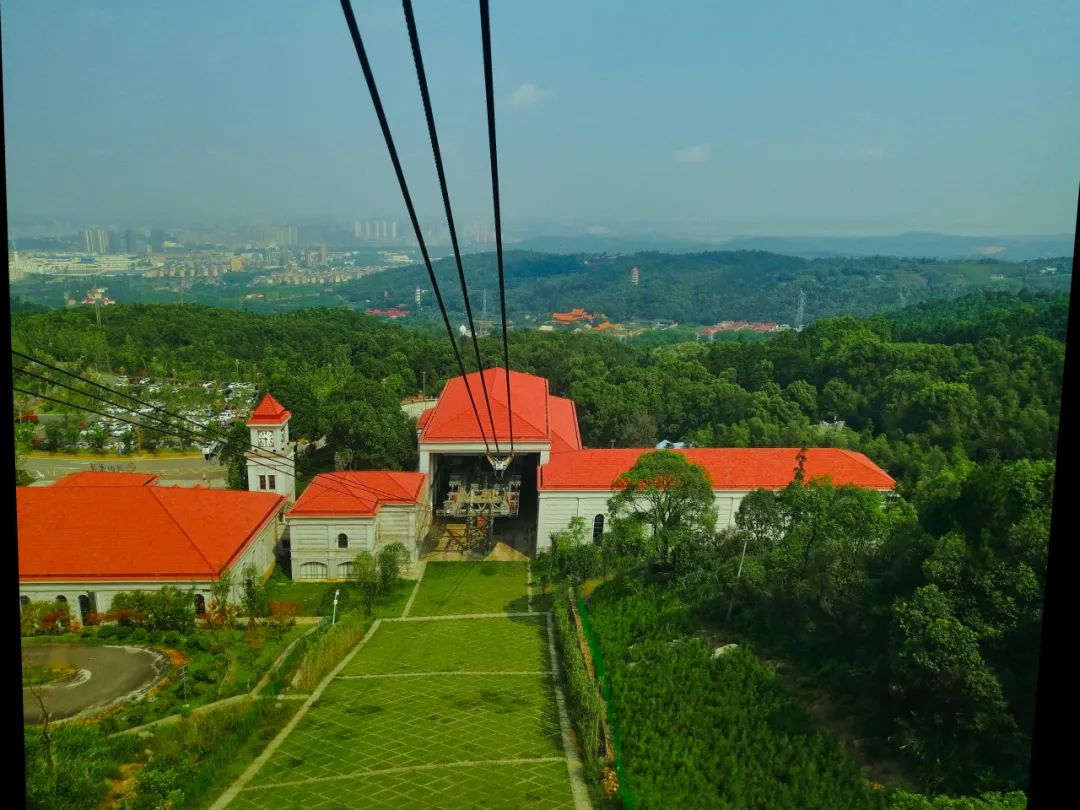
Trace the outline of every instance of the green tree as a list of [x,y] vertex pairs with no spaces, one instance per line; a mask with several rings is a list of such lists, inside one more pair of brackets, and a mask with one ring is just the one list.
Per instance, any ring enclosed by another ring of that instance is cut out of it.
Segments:
[[638,522],[649,527],[656,541],[660,560],[665,563],[670,561],[672,547],[687,536],[714,533],[716,513],[711,482],[705,469],[689,462],[683,454],[668,449],[643,454],[631,469],[616,482],[619,491],[608,501],[608,510],[614,524],[624,521]]
[[248,626],[249,630],[253,629],[257,622],[257,618],[265,615],[267,606],[267,594],[266,589],[258,570],[255,565],[249,564],[241,571],[241,601],[242,607],[248,618]]
[[400,541],[385,546],[376,553],[376,563],[378,571],[378,594],[384,597],[389,595],[397,583],[402,572],[409,563],[411,558],[408,550]]
[[370,614],[373,606],[379,594],[380,586],[379,570],[375,558],[370,552],[362,551],[354,558],[353,569],[353,579],[358,591],[360,602],[366,614]]

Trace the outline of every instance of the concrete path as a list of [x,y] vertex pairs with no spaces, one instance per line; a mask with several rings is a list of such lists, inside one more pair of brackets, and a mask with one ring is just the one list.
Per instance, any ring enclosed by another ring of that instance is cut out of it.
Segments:
[[[86,670],[89,676],[70,684],[36,687],[53,720],[69,719],[99,712],[111,705],[149,691],[168,671],[167,656],[143,648],[116,646],[23,646],[21,652],[24,665],[60,666]],[[40,706],[31,689],[23,688],[23,710],[26,723],[40,723],[43,719]]]

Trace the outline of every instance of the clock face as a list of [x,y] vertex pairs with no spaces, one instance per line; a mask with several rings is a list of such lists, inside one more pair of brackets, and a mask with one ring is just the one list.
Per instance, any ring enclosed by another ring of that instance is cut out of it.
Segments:
[[260,447],[269,448],[273,446],[273,432],[269,430],[260,430],[258,433],[258,443]]

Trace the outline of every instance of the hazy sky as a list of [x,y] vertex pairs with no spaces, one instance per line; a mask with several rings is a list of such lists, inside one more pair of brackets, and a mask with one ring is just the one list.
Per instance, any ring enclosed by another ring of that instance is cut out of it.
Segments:
[[[507,221],[550,219],[600,226],[629,221],[714,223],[726,233],[891,233],[918,229],[970,234],[1071,233],[1080,173],[1080,3],[1070,0],[883,2],[633,2],[622,0],[492,0],[492,23],[504,212]],[[2,8],[4,104],[10,218],[49,216],[108,224],[305,218],[404,217],[404,209],[337,0],[228,0],[161,2],[117,0],[4,0]],[[462,222],[491,216],[478,7],[476,0],[414,0],[454,204]],[[418,208],[431,215],[441,210],[401,6],[391,0],[353,0]]]

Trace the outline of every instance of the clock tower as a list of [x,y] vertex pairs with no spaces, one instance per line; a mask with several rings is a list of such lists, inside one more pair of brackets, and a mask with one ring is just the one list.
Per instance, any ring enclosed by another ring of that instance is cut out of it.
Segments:
[[252,491],[269,491],[285,496],[291,501],[295,500],[295,444],[290,441],[288,425],[291,414],[268,392],[246,422],[250,432],[250,448],[246,454],[248,479],[248,489]]

